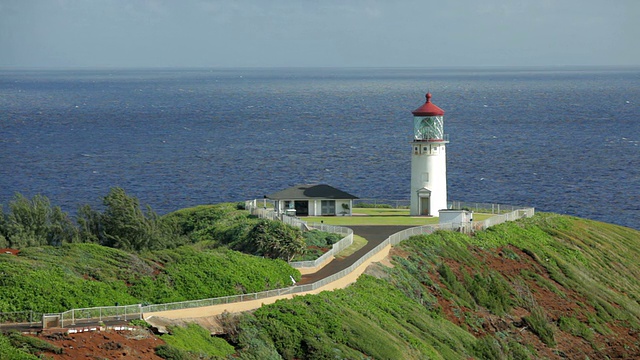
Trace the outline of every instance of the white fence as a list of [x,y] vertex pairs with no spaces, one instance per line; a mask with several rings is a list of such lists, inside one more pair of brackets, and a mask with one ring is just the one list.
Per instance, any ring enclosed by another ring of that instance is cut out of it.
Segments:
[[79,327],[86,326],[95,326],[96,323],[106,323],[112,321],[121,322],[119,321],[127,322],[136,319],[142,319],[142,307],[139,303],[134,305],[114,306],[74,309],[60,313],[44,314],[42,318],[43,329],[61,327],[70,327],[75,326]]
[[18,311],[16,312],[10,312],[0,313],[0,329],[5,328],[11,329],[14,326],[26,328],[35,327],[40,326],[42,318],[42,313],[31,311]]
[[[429,225],[411,228],[395,233],[344,270],[314,283],[255,293],[188,301],[143,306],[139,304],[134,305],[77,309],[61,313],[42,315],[42,328],[77,326],[99,322],[139,319],[143,318],[143,314],[162,311],[183,309],[246,301],[311,291],[333,282],[349,274],[366,261],[378,253],[388,245],[396,245],[402,241],[416,235],[430,234],[438,230],[447,230],[464,231],[461,226],[471,226],[473,231],[481,230],[505,222],[533,216],[535,212],[534,208],[512,206],[492,204],[453,202],[449,204],[453,208],[464,208],[478,212],[487,212],[497,214],[483,221],[475,221],[470,224],[456,224],[452,223],[436,225]],[[315,224],[311,225],[299,219],[286,216],[277,217],[272,209],[250,206],[258,201],[247,201],[247,208],[255,215],[267,218],[278,219],[291,225],[306,228],[311,228],[317,226],[325,231],[343,233],[347,235],[341,242],[350,237],[353,242],[352,230],[346,228],[321,224]],[[347,241],[341,246],[346,247]]]

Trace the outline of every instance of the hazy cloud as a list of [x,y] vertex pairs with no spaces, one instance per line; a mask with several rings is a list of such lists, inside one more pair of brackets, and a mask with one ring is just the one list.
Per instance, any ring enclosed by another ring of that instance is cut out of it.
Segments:
[[640,12],[640,0],[615,0],[605,3],[589,0],[524,0],[514,1],[492,0],[423,1],[413,0],[361,0],[347,1],[275,0],[271,1],[165,0],[0,0],[0,67],[204,67],[265,66],[419,66],[640,65],[640,48],[636,45],[640,24],[636,19]]

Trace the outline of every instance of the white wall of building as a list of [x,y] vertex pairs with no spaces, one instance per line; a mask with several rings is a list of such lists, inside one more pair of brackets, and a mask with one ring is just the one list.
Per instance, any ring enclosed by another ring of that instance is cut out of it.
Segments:
[[[446,141],[415,141],[411,143],[412,147],[411,174],[411,199],[410,214],[414,216],[421,215],[439,216],[438,210],[447,208],[446,158]],[[421,200],[418,193],[423,187],[431,191],[428,205],[429,209],[428,214],[425,214],[421,205]]]

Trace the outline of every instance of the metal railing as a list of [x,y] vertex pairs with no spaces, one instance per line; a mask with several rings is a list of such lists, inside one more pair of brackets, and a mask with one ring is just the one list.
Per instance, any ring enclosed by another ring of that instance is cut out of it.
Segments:
[[[489,210],[495,215],[483,221],[461,224],[451,223],[413,227],[394,234],[359,259],[347,268],[335,274],[311,284],[291,286],[291,287],[247,294],[188,301],[149,305],[143,306],[139,304],[132,305],[74,309],[65,312],[42,315],[42,325],[44,329],[54,327],[83,326],[83,324],[93,324],[97,322],[118,321],[127,321],[143,318],[145,313],[184,309],[262,299],[290,294],[303,293],[316,290],[349,274],[372,257],[389,245],[393,246],[413,236],[430,234],[438,230],[450,230],[461,231],[461,227],[466,226],[472,227],[473,231],[481,230],[505,222],[533,216],[535,212],[534,208],[492,204],[451,202],[453,207],[485,212]],[[256,213],[263,212],[262,216],[279,219],[295,226],[308,227],[312,226],[299,219],[286,216],[277,217],[270,209],[254,209]],[[351,229],[340,227],[334,227],[332,231],[350,231]],[[324,226],[328,228],[332,225],[314,224]]]
[[42,313],[29,310],[25,311],[10,312],[0,313],[0,328],[7,327],[5,328],[10,328],[14,326],[35,327],[41,324],[42,317]]
[[42,319],[43,329],[55,327],[84,326],[95,325],[95,323],[104,323],[112,321],[123,321],[125,322],[136,319],[142,319],[143,312],[141,304],[133,304],[135,305],[112,306],[88,308],[74,309],[59,313],[43,314]]

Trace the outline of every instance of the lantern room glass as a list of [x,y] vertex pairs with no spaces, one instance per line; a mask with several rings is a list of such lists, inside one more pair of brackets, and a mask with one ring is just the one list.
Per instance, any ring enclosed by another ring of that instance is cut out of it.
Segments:
[[443,123],[443,116],[429,116],[427,117],[414,117],[414,140],[444,140]]

